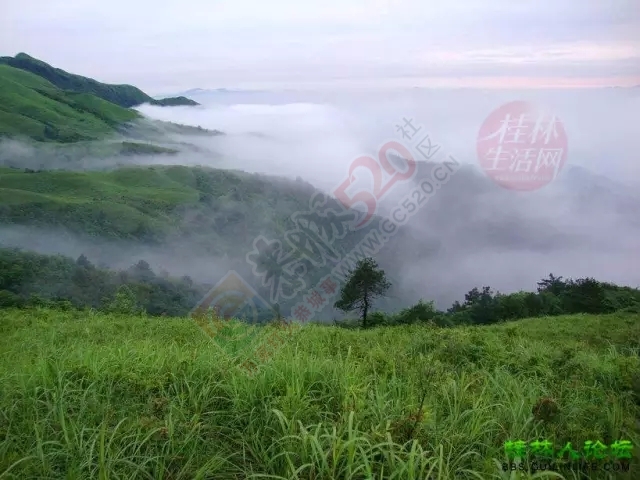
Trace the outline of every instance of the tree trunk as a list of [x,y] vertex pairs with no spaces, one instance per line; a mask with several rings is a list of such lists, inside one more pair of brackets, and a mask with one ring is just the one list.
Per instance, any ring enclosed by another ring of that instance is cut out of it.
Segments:
[[369,300],[367,292],[365,291],[363,302],[363,328],[367,329],[367,316],[369,308]]

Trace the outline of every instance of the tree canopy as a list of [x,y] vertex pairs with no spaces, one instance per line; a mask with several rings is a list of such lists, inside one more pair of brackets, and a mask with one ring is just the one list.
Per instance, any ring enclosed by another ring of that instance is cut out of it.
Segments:
[[335,303],[334,307],[346,312],[357,310],[360,312],[364,329],[368,326],[367,321],[368,314],[375,299],[385,294],[391,285],[386,278],[385,272],[379,268],[377,262],[373,259],[368,257],[359,261],[350,273],[346,282],[341,291],[341,298]]

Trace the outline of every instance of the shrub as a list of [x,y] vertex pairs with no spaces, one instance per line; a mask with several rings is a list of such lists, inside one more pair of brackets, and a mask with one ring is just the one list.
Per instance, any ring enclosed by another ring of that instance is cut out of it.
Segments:
[[421,299],[417,304],[411,307],[404,309],[394,316],[393,323],[400,324],[410,324],[420,322],[425,322],[434,321],[438,315],[438,313],[434,306],[434,302],[425,302]]
[[0,308],[21,307],[24,303],[22,299],[17,295],[12,292],[5,290],[0,290]]

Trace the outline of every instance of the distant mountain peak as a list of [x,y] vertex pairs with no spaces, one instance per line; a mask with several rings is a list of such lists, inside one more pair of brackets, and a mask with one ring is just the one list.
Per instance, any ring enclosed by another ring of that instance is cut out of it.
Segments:
[[201,88],[193,88],[195,89],[186,90],[188,91],[181,93],[184,95],[193,95],[206,92],[206,90]]

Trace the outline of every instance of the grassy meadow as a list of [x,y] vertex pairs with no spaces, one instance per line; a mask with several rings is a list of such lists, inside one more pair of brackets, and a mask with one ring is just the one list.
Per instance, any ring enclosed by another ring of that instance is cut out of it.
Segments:
[[[562,446],[569,441],[580,447],[585,440],[600,440],[607,445],[618,439],[640,441],[639,397],[640,393],[640,315],[629,313],[538,318],[483,327],[441,328],[419,325],[352,330],[331,326],[308,325],[284,331],[272,326],[258,328],[235,324],[237,336],[211,340],[191,319],[109,315],[86,311],[60,311],[39,308],[23,310],[0,309],[0,478],[135,479],[393,479],[638,478],[637,451],[627,473],[580,471],[504,473],[500,466],[505,460],[503,441],[549,439]],[[255,348],[276,332],[287,340],[268,354],[257,357]],[[252,358],[260,365],[250,372],[239,365]]]

